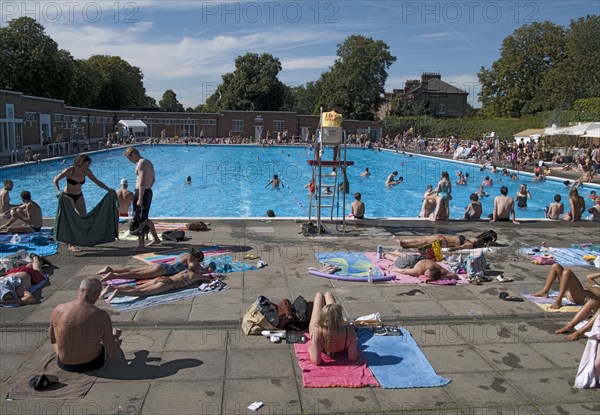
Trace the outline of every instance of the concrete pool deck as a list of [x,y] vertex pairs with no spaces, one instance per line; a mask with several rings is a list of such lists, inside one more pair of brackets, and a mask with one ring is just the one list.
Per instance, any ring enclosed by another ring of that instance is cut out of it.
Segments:
[[[571,243],[598,242],[600,223],[528,221],[518,225],[500,223],[492,225],[507,246],[487,257],[492,269],[516,280],[509,284],[491,283],[445,287],[411,284],[344,282],[310,276],[305,270],[315,265],[315,251],[374,251],[379,244],[389,249],[396,247],[391,233],[406,236],[454,233],[476,234],[493,227],[486,222],[389,221],[351,225],[348,233],[314,237],[300,236],[298,223],[291,220],[211,220],[210,232],[185,232],[192,239],[178,243],[166,243],[153,251],[200,244],[230,246],[240,260],[246,252],[259,255],[269,264],[266,268],[228,275],[229,291],[120,314],[102,300],[97,304],[110,313],[115,325],[123,329],[123,348],[128,359],[135,359],[128,379],[98,379],[83,400],[1,400],[0,414],[94,414],[227,414],[252,413],[246,406],[257,400],[266,404],[257,414],[393,413],[494,414],[591,414],[600,411],[599,390],[575,390],[572,385],[586,340],[569,342],[552,332],[573,316],[569,313],[545,313],[533,303],[504,302],[497,297],[502,290],[514,295],[541,288],[549,267],[534,265],[516,253],[518,247],[538,245],[544,240],[551,246],[568,247]],[[239,327],[241,316],[261,293],[274,301],[301,295],[312,300],[315,292],[331,290],[342,305],[348,318],[380,311],[384,321],[408,328],[437,373],[453,381],[445,387],[425,389],[339,388],[316,389],[304,388],[292,345],[271,343],[262,336],[244,336]],[[51,348],[46,333],[50,311],[58,304],[75,299],[80,280],[106,265],[143,265],[130,257],[134,241],[118,241],[72,254],[62,244],[58,254],[49,258],[54,265],[50,284],[38,291],[41,303],[12,309],[0,308],[0,393],[3,397]],[[580,279],[596,270],[591,267],[572,267]]]

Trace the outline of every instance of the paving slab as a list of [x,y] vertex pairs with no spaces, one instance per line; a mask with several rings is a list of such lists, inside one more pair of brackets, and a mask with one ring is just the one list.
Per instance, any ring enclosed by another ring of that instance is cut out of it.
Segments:
[[[535,265],[516,253],[518,247],[554,240],[557,247],[596,240],[600,225],[554,223],[538,221],[524,222],[519,227],[504,223],[494,227],[510,245],[487,257],[493,269],[516,279],[511,283],[439,287],[419,284],[363,283],[338,281],[310,276],[305,270],[316,265],[315,252],[350,251],[374,251],[379,244],[392,248],[389,229],[400,235],[426,235],[443,233],[479,233],[490,228],[488,223],[393,221],[356,226],[349,234],[320,238],[299,236],[297,222],[277,219],[268,223],[258,220],[211,220],[212,232],[189,232],[190,241],[155,247],[156,252],[202,244],[227,246],[238,261],[247,253],[255,253],[270,263],[266,268],[228,275],[230,290],[218,294],[198,297],[122,314],[102,300],[97,305],[108,312],[116,326],[123,328],[123,348],[130,369],[125,373],[102,375],[83,400],[0,401],[1,415],[16,413],[225,414],[252,413],[246,406],[255,401],[265,402],[260,414],[388,413],[393,414],[513,414],[598,413],[598,391],[580,391],[571,387],[586,340],[570,342],[553,332],[572,317],[572,313],[547,314],[531,302],[511,303],[498,300],[499,291],[515,294],[540,289],[549,268]],[[260,294],[276,301],[301,295],[311,301],[317,291],[331,290],[343,307],[346,318],[379,312],[386,323],[403,325],[410,332],[436,371],[453,381],[447,387],[422,389],[340,388],[304,389],[292,345],[271,343],[265,336],[245,336],[240,329],[240,318]],[[130,257],[134,241],[120,241],[97,248],[85,248],[83,253],[72,254],[61,243],[58,254],[49,259],[54,263],[50,284],[39,291],[40,304],[12,309],[0,309],[0,392],[2,396],[51,349],[46,333],[49,315],[55,305],[73,299],[82,279],[106,265],[137,267],[145,264]],[[594,268],[573,267],[580,280]]]

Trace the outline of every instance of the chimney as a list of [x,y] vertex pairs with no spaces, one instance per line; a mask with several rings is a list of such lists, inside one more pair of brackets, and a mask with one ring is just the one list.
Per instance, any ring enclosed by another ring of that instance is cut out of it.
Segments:
[[432,72],[423,72],[421,76],[421,82],[425,83],[430,80],[438,78],[437,79],[441,80],[441,75],[440,73]]

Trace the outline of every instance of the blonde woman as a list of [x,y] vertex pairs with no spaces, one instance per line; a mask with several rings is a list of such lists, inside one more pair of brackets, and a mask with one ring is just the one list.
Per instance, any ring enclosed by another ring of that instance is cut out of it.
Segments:
[[584,198],[579,195],[576,188],[572,187],[569,192],[569,199],[570,211],[564,216],[564,220],[573,221],[580,221],[583,213],[586,207]]
[[520,188],[516,194],[516,198],[517,206],[520,208],[526,208],[527,206],[527,199],[531,199],[531,195],[529,189],[528,189],[526,184],[521,184]]
[[308,349],[311,361],[314,365],[320,365],[322,360],[321,355],[322,352],[332,357],[342,352],[347,351],[347,357],[349,361],[354,362],[358,359],[357,338],[354,329],[346,324],[344,320],[341,305],[336,303],[334,298],[331,292],[322,293],[318,292],[315,296],[313,308],[309,327],[310,331],[311,343]]

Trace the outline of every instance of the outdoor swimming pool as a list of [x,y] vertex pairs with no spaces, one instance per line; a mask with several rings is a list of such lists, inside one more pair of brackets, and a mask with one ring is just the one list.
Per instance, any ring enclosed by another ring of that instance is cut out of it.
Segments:
[[[153,188],[154,196],[151,212],[152,217],[265,217],[269,208],[279,217],[307,217],[309,202],[308,191],[304,186],[311,181],[311,169],[306,160],[312,157],[313,151],[305,147],[213,146],[156,145],[139,147],[144,157],[152,161],[155,167],[157,180]],[[503,182],[484,189],[490,195],[482,200],[484,217],[492,212],[493,200],[503,184],[509,187],[509,195],[514,197],[521,183],[527,183],[532,195],[527,208],[517,210],[517,218],[544,218],[543,208],[553,201],[554,194],[560,193],[568,211],[568,188],[558,181],[533,182],[530,175],[521,174],[518,181],[512,181],[499,173],[493,174],[488,170],[481,173],[478,166],[438,159],[405,155],[387,151],[378,152],[360,148],[348,148],[347,159],[356,163],[347,169],[351,192],[347,197],[347,214],[355,192],[361,192],[366,206],[366,217],[418,217],[423,194],[428,184],[436,185],[442,171],[448,171],[454,184],[458,170],[469,173],[469,184],[465,186],[453,185],[450,217],[454,219],[462,218],[471,193],[475,192],[486,175]],[[57,206],[56,193],[51,182],[59,172],[72,164],[73,157],[0,169],[0,180],[12,179],[15,185],[11,195],[12,203],[18,203],[21,190],[30,190],[33,199],[41,205],[45,217],[53,217]],[[135,185],[134,165],[123,156],[124,148],[92,153],[91,171],[108,186],[118,189],[121,178],[128,179],[132,192]],[[89,211],[106,193],[88,179],[83,189]],[[391,188],[385,186],[386,177],[395,170],[404,178],[404,183]],[[281,190],[264,189],[274,174],[278,174],[286,187]],[[587,197],[592,187],[586,186],[579,189],[589,208],[592,202]],[[368,179],[359,176],[366,166],[373,173]],[[184,184],[187,176],[193,177],[191,185]],[[332,158],[328,148],[325,159]],[[323,210],[325,217],[330,215]],[[339,210],[341,216],[341,200]]]

